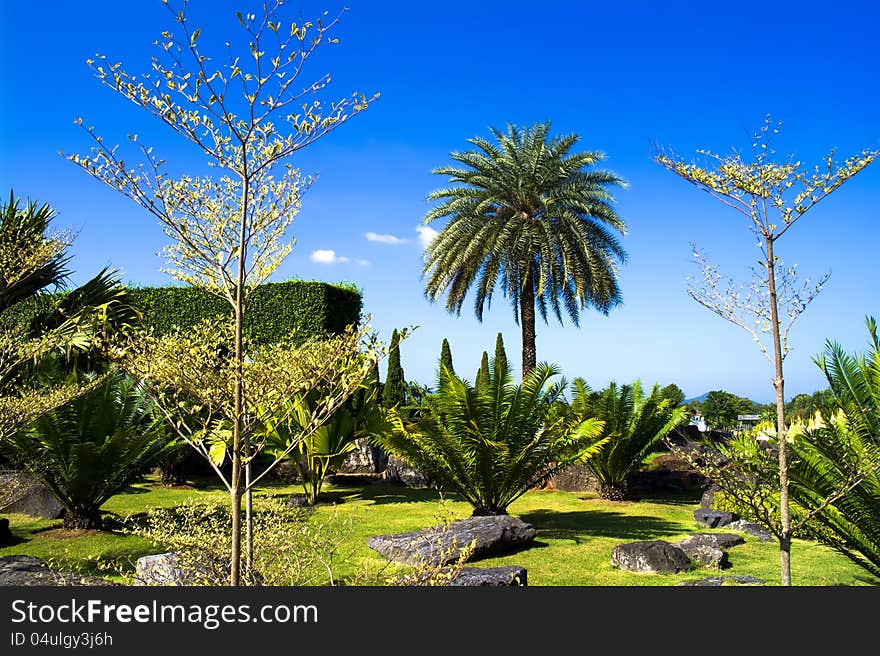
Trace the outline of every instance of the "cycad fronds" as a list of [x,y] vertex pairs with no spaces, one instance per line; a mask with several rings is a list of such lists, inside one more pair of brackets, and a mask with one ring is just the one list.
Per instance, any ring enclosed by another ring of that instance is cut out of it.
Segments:
[[601,484],[600,495],[606,498],[620,500],[627,496],[627,477],[638,467],[654,446],[658,444],[671,430],[685,419],[686,409],[682,407],[674,407],[670,399],[664,398],[659,385],[654,385],[650,393],[645,396],[640,380],[632,384],[618,385],[613,382],[601,392],[591,393],[584,383],[576,384],[572,406],[574,411],[582,417],[593,416],[605,422],[602,436],[610,440],[605,448],[588,463]]
[[866,318],[869,337],[868,352],[857,357],[846,353],[838,343],[827,341],[825,354],[814,359],[828,380],[836,408],[835,414],[824,412],[815,426],[798,434],[792,442],[793,460],[790,470],[791,496],[797,504],[813,514],[813,525],[819,526],[815,536],[839,551],[875,576],[880,576],[880,346],[875,319]]
[[122,490],[151,463],[167,442],[164,420],[156,409],[144,386],[123,374],[115,373],[107,376],[84,394],[40,416],[29,429],[17,433],[3,442],[7,456],[24,466],[47,486],[66,508],[65,525],[74,528],[101,528],[100,507],[105,501]]
[[405,425],[399,415],[392,414],[393,430],[376,438],[385,449],[425,473],[443,489],[457,494],[473,506],[475,515],[506,514],[508,506],[527,490],[544,481],[560,469],[575,461],[588,459],[596,454],[605,442],[596,438],[603,426],[599,420],[576,417],[570,413],[556,411],[565,387],[564,381],[553,381],[559,374],[558,368],[541,362],[517,385],[513,384],[509,366],[493,359],[487,376],[479,375],[474,385],[441,366],[437,393],[431,397],[432,411],[413,424]]

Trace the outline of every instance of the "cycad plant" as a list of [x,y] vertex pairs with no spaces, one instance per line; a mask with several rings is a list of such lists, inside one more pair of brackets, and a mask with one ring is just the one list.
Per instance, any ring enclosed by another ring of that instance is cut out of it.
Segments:
[[581,308],[593,307],[604,313],[621,302],[617,267],[627,257],[616,235],[625,233],[626,226],[615,210],[611,187],[625,186],[625,181],[614,173],[595,167],[605,156],[597,151],[573,152],[578,135],[550,136],[550,123],[540,123],[521,129],[509,124],[506,133],[492,128],[493,142],[478,136],[468,140],[476,149],[450,154],[456,165],[437,168],[433,173],[448,176],[451,186],[433,191],[427,199],[441,202],[425,216],[425,222],[449,219],[425,252],[426,295],[432,302],[446,294],[446,308],[459,315],[468,291],[475,287],[474,308],[479,321],[498,286],[511,304],[522,332],[522,370],[524,375],[536,365],[535,330],[536,311],[546,323],[549,310],[561,323],[563,310],[577,326]]
[[566,386],[564,380],[553,380],[561,373],[554,365],[539,363],[518,385],[513,383],[509,366],[493,359],[488,377],[479,376],[473,385],[441,365],[437,390],[429,399],[431,410],[413,423],[405,425],[399,414],[391,413],[393,429],[375,437],[387,451],[424,473],[443,490],[454,493],[472,505],[474,515],[506,515],[508,506],[529,489],[539,484],[570,463],[594,457],[605,442],[598,437],[603,426],[599,420],[576,417],[558,405]]
[[148,467],[167,442],[164,420],[153,404],[143,385],[123,373],[112,373],[94,382],[86,393],[42,415],[27,429],[16,432],[2,442],[6,455],[34,475],[52,491],[65,508],[64,526],[68,528],[102,529],[101,505],[115,494],[121,491]]
[[571,410],[574,415],[580,417],[595,417],[605,422],[601,435],[608,440],[608,445],[587,463],[600,482],[600,497],[611,500],[622,500],[628,497],[628,478],[639,466],[650,452],[674,427],[683,422],[686,416],[686,408],[675,407],[670,399],[664,396],[659,385],[654,385],[649,394],[645,395],[641,382],[637,380],[632,384],[617,385],[613,382],[600,392],[592,392],[583,380],[576,378]]
[[813,515],[810,526],[819,525],[816,536],[874,575],[880,577],[880,344],[875,319],[868,318],[867,325],[870,338],[868,352],[858,357],[847,354],[839,344],[828,341],[825,354],[814,359],[828,380],[833,400],[833,411],[823,410],[817,420],[796,435],[792,442],[793,461],[790,470],[791,495],[796,504]]

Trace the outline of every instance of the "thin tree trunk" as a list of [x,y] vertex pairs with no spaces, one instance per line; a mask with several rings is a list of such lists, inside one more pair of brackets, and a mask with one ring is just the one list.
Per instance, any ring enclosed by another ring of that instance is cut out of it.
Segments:
[[244,358],[243,347],[243,326],[245,307],[245,281],[247,218],[247,204],[249,193],[248,180],[245,176],[242,194],[242,213],[240,230],[237,277],[236,282],[234,348],[235,365],[232,460],[231,488],[230,492],[232,505],[231,512],[232,527],[231,531],[230,586],[238,586],[240,582],[241,538],[241,457],[244,399],[243,362]]
[[781,525],[780,548],[781,586],[791,586],[791,522],[790,511],[787,454],[785,434],[783,358],[781,342],[775,274],[775,258],[773,250],[774,242],[772,238],[765,237],[767,259],[768,285],[769,289],[775,370],[774,386],[776,393],[777,436],[779,447],[778,451]]
[[534,282],[531,268],[530,266],[524,278],[520,296],[520,304],[522,340],[522,374],[523,378],[536,367],[535,305]]
[[[253,559],[253,504],[251,484],[252,478],[252,465],[249,458],[245,465],[245,558],[246,572],[249,577],[252,575]],[[246,441],[249,447],[249,442],[246,437]]]

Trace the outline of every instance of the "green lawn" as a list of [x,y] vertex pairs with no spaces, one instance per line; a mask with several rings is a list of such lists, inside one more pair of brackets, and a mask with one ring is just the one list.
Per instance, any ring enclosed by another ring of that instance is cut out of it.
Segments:
[[[712,574],[706,569],[675,575],[655,575],[621,572],[610,565],[610,555],[614,546],[627,541],[661,539],[674,542],[691,532],[703,530],[694,523],[692,513],[697,497],[667,497],[631,502],[609,502],[578,493],[555,491],[530,491],[511,506],[510,512],[535,526],[539,535],[531,548],[513,554],[481,561],[480,566],[516,564],[527,568],[530,586],[609,586],[674,585],[681,580],[699,578]],[[432,490],[413,490],[379,483],[363,487],[328,487],[328,503],[320,506],[314,518],[330,512],[351,513],[355,519],[354,530],[346,549],[347,559],[336,574],[345,577],[366,569],[378,572],[386,561],[366,546],[369,536],[419,529],[436,524],[440,505],[440,496]],[[18,543],[0,550],[0,555],[27,554],[61,561],[84,569],[97,558],[126,564],[141,556],[158,550],[141,538],[109,532],[75,537],[48,536],[45,530],[60,526],[60,522],[10,514],[11,525]],[[880,580],[872,577],[833,550],[815,543],[795,540],[792,553],[792,573],[795,586],[878,585]],[[111,499],[104,507],[105,512],[122,517],[154,507],[175,506],[189,497],[223,499],[223,491],[205,483],[197,489],[165,489],[148,480]],[[774,585],[779,577],[777,543],[760,543],[746,535],[747,543],[728,550],[732,567],[723,574],[756,576]],[[447,507],[456,519],[470,516],[469,505],[449,500]],[[287,494],[299,491],[297,486],[269,486],[259,494]],[[387,575],[397,570],[385,569]]]

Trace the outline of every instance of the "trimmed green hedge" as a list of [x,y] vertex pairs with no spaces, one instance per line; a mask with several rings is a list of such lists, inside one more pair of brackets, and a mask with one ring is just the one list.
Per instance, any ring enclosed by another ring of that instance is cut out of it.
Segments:
[[[247,337],[257,344],[271,343],[294,330],[302,339],[321,334],[341,332],[346,326],[359,321],[362,305],[361,297],[352,284],[334,285],[322,282],[293,280],[284,282],[265,283],[256,288],[251,295],[246,311],[244,331]],[[143,314],[146,327],[163,335],[176,326],[188,328],[209,317],[233,314],[228,301],[204,290],[186,286],[130,288],[135,303]],[[6,319],[30,324],[39,318],[39,314],[53,305],[48,299],[55,295],[47,295]]]

